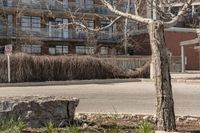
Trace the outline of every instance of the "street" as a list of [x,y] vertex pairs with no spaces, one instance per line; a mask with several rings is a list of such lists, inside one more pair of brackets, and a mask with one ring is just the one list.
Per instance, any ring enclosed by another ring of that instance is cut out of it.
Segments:
[[[38,96],[63,96],[76,97],[80,99],[80,103],[77,109],[77,112],[84,112],[107,113],[121,113],[144,114],[155,114],[155,107],[156,103],[155,90],[153,82],[129,82],[125,83],[119,83],[97,84],[74,85],[56,86],[43,86],[21,87],[0,87],[0,96],[31,96],[29,95]],[[175,109],[176,115],[187,115],[200,116],[200,83],[173,83],[173,90],[175,105]]]

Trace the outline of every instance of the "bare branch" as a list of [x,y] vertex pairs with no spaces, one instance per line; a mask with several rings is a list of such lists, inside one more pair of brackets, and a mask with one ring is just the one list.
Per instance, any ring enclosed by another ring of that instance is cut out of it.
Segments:
[[172,26],[176,25],[177,21],[187,12],[187,10],[191,4],[192,4],[193,0],[188,0],[184,5],[182,9],[180,10],[182,11],[179,11],[178,15],[172,18],[172,20],[168,22],[164,22],[163,25],[164,23],[165,28],[174,27]]
[[103,4],[103,5],[109,9],[109,10],[117,15],[125,17],[139,22],[147,24],[153,21],[154,20],[145,18],[135,15],[129,13],[125,13],[118,10],[105,0],[100,0]]
[[88,31],[94,31],[92,32],[102,31],[107,29],[114,25],[115,23],[116,22],[121,18],[123,17],[119,16],[112,21],[111,22],[110,24],[104,27],[96,28],[92,29],[94,28],[89,28],[85,25],[84,24],[79,22],[75,22],[75,20],[72,21],[74,22],[68,23],[64,23],[66,24],[59,25],[59,27],[63,27],[63,28],[68,26],[69,25],[74,25],[79,26],[84,29]]

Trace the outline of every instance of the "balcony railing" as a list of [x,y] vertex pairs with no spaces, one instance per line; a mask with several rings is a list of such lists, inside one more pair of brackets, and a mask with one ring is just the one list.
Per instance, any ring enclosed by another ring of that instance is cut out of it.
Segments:
[[[6,1],[1,0],[0,3],[0,7],[22,7],[18,9],[25,9],[23,8],[32,9],[52,10],[61,11],[76,11],[88,13],[95,13],[107,15],[112,15],[112,14],[107,8],[102,5],[96,4],[90,4],[88,3],[82,4],[74,2],[70,2],[64,3],[60,2],[56,2],[52,4],[47,1],[38,0],[37,2],[23,2],[20,0],[14,0]],[[119,5],[119,10],[126,11],[126,6],[123,4],[122,3],[120,7]],[[134,12],[132,9],[131,10],[131,12]]]
[[[9,39],[12,38],[16,39],[21,38],[30,39],[28,38],[43,40],[56,40],[71,41],[88,41],[86,40],[90,37],[90,33],[89,32],[81,31],[69,30],[59,29],[55,29],[50,31],[48,28],[30,29],[19,29],[5,28],[1,28],[0,31],[0,38],[5,38]],[[94,38],[98,41],[107,42],[119,42],[121,39],[123,35],[118,33],[98,32],[100,33],[96,33],[96,37]]]
[[[102,5],[94,4],[84,4],[82,5],[78,3],[74,2],[69,2],[65,4],[64,4],[61,2],[56,2],[53,4],[51,4],[47,1],[42,1],[42,0],[38,2],[23,2],[20,0],[14,0],[10,1],[0,1],[0,7],[8,8],[11,7],[19,7],[19,9],[36,9],[47,10],[64,11],[73,11],[78,10],[79,12],[90,13],[95,13],[99,14],[110,15],[112,14],[107,8]],[[120,6],[120,9],[123,11],[127,8],[122,4],[122,6]]]

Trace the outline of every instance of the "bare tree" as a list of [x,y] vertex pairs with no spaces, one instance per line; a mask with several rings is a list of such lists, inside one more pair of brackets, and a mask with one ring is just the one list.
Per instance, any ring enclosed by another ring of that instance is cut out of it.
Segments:
[[[64,27],[67,25],[77,25],[88,31],[93,31],[98,32],[107,29],[120,19],[125,18],[147,25],[150,41],[152,53],[152,64],[156,90],[157,103],[156,107],[157,107],[156,113],[157,119],[157,130],[172,131],[176,130],[175,116],[174,109],[174,102],[173,98],[171,80],[169,62],[165,39],[164,34],[164,29],[167,28],[173,27],[182,16],[186,13],[188,8],[192,4],[193,0],[181,0],[183,1],[175,0],[146,0],[149,4],[153,10],[153,18],[148,18],[142,13],[140,13],[141,7],[145,5],[143,0],[136,0],[135,7],[136,5],[136,10],[135,14],[127,13],[129,12],[119,10],[116,5],[116,1],[111,4],[106,0],[100,0],[104,6],[116,15],[116,18],[111,21],[110,24],[104,27],[100,27],[95,29],[88,28],[87,26],[81,23],[74,21],[70,23],[62,25]],[[182,2],[183,6],[181,10],[176,14],[169,12],[165,12],[165,7],[169,7],[176,2]],[[168,19],[164,21],[161,16],[168,16]]]
[[[157,101],[157,108],[156,112],[157,118],[157,130],[171,131],[175,131],[176,129],[175,119],[174,106],[171,81],[169,66],[169,62],[164,35],[164,29],[174,26],[181,17],[186,13],[188,8],[194,0],[182,0],[183,6],[181,10],[179,11],[177,15],[173,14],[169,12],[169,19],[166,21],[162,21],[161,17],[164,13],[165,16],[165,7],[171,6],[171,3],[178,2],[180,1],[176,0],[147,0],[150,4],[153,9],[153,13],[158,14],[163,14],[158,17],[148,18],[143,17],[143,13],[139,13],[145,4],[141,3],[145,0],[136,0],[136,10],[135,14],[132,14],[127,11],[122,11],[118,10],[117,5],[118,2],[113,2],[113,5],[106,0],[100,0],[104,6],[116,15],[116,18],[112,18],[111,23],[104,27],[98,27],[94,29],[88,28],[85,24],[80,22],[76,22],[73,15],[71,15],[72,22],[67,24],[59,25],[60,28],[64,28],[69,25],[77,25],[84,29],[88,31],[92,31],[97,32],[105,30],[110,27],[121,18],[126,18],[147,25],[149,34],[152,53],[152,65],[154,69],[154,74],[156,91]],[[59,1],[60,0],[54,0]],[[48,12],[51,13],[53,12]]]
[[[169,61],[167,52],[165,39],[164,34],[164,29],[167,28],[174,26],[177,22],[186,12],[188,8],[191,4],[192,0],[183,1],[184,3],[183,7],[182,8],[176,16],[172,16],[170,20],[166,22],[159,19],[153,19],[141,17],[141,16],[128,13],[117,10],[115,7],[105,0],[101,0],[101,1],[104,5],[106,7],[111,11],[117,15],[120,16],[136,21],[146,24],[147,24],[148,28],[148,32],[150,37],[150,41],[152,53],[152,62],[154,70],[155,84],[156,88],[157,104],[157,108],[156,112],[157,118],[157,130],[171,131],[175,131],[176,130],[175,117],[174,108],[174,104],[172,90],[171,80],[169,66]],[[156,5],[160,5],[155,7],[157,12],[158,10],[163,11],[163,4],[168,4],[175,1],[165,0],[153,0],[153,3],[156,3]]]
[[[127,36],[128,36],[127,32],[128,18],[125,18],[124,31],[124,45],[125,55],[129,54],[128,53],[127,49],[128,45],[127,47],[128,43],[128,39]],[[127,6],[126,9],[126,13],[129,13],[130,9],[130,0],[128,0]]]

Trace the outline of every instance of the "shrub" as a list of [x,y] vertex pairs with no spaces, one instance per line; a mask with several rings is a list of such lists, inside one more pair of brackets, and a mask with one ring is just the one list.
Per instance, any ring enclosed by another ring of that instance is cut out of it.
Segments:
[[[125,77],[125,73],[119,68],[108,63],[104,62],[100,59],[92,57],[86,56],[36,56],[19,53],[17,54],[13,54],[10,59],[11,59],[11,82],[21,82],[48,81],[56,81],[61,80],[59,81],[68,80],[72,80],[79,79],[77,80],[90,79],[97,79],[118,78]],[[0,57],[0,82],[7,82],[7,63],[6,58],[3,54]]]
[[26,125],[22,120],[18,120],[10,119],[1,118],[0,121],[0,133],[20,133],[22,132],[22,128],[23,130],[26,126]]
[[148,121],[147,122],[146,120],[142,122],[136,130],[136,133],[155,133],[154,129],[153,131]]
[[55,131],[54,130],[54,126],[52,122],[50,122],[46,124],[46,128],[44,132],[45,133],[54,133]]

